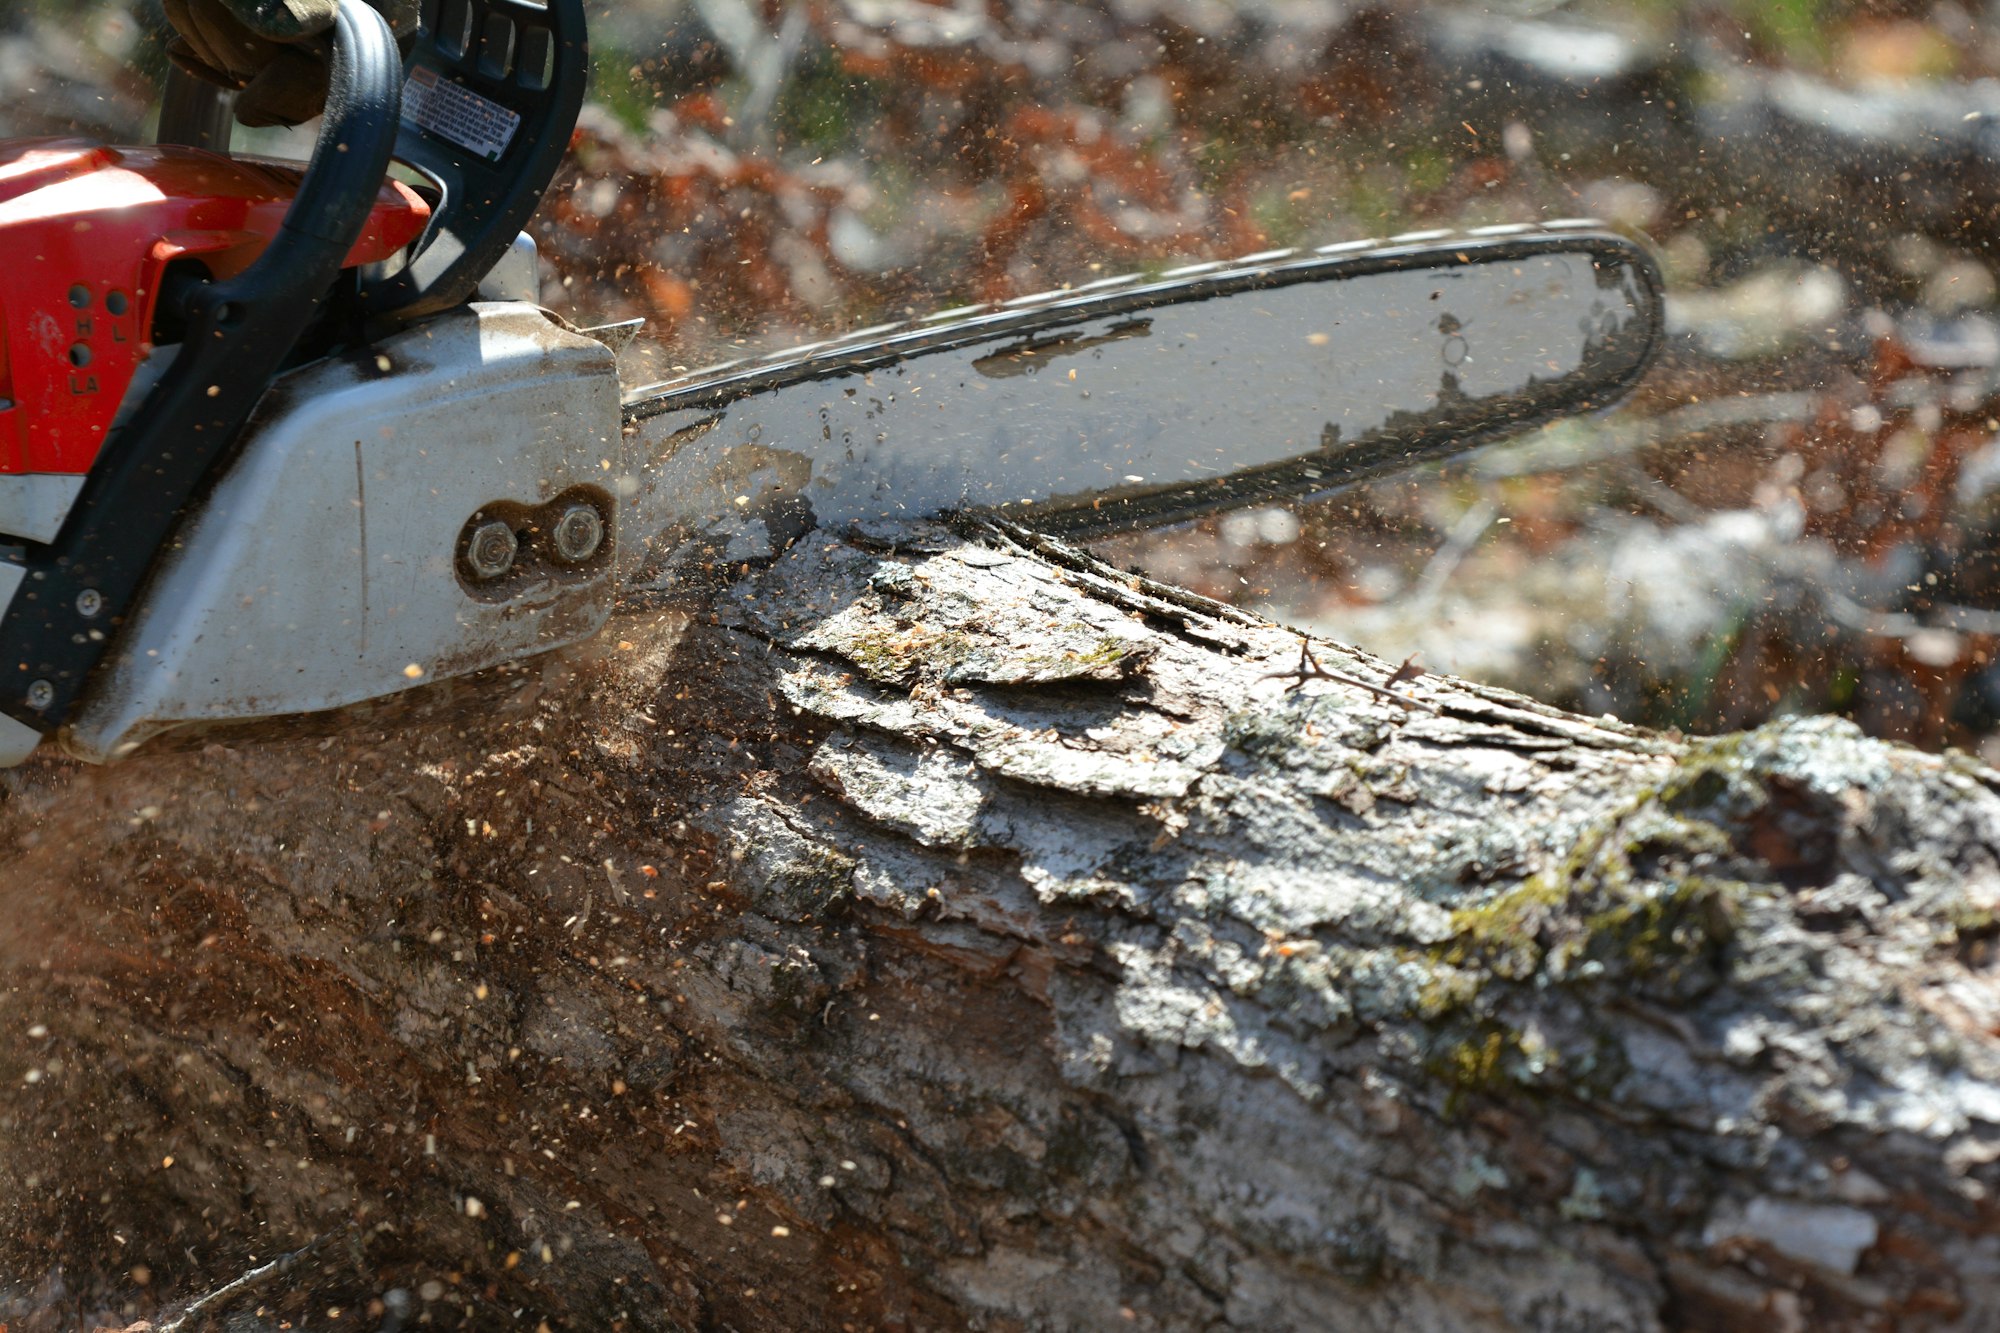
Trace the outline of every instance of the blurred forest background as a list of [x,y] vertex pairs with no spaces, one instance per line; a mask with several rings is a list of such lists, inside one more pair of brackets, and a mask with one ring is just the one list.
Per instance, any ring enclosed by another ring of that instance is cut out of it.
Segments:
[[[1508,685],[1567,707],[1701,733],[1750,725],[1779,712],[1839,711],[1879,735],[2000,755],[2000,320],[1992,248],[2000,219],[2000,13],[1960,0],[1604,0],[1476,6],[1273,0],[624,0],[592,7],[596,83],[572,156],[537,220],[548,304],[581,323],[644,316],[651,338],[626,369],[638,381],[793,340],[1138,269],[1420,229],[1593,215],[1651,238],[1669,275],[1673,328],[1664,362],[1625,408],[1497,446],[1463,462],[1296,507],[1255,511],[1108,543],[1119,562],[1384,654]],[[162,62],[154,0],[10,0],[0,15],[0,133],[142,137]]]

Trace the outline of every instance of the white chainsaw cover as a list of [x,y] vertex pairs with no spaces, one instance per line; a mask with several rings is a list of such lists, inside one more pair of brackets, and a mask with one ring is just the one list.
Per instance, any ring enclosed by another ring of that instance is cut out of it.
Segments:
[[612,549],[580,571],[534,569],[494,586],[476,586],[459,569],[459,545],[470,516],[493,505],[521,512],[583,487],[607,494],[613,479],[629,475],[613,355],[603,344],[559,326],[532,305],[494,302],[451,312],[346,358],[315,363],[278,379],[260,406],[243,449],[157,569],[134,620],[61,740],[78,757],[101,762],[127,752],[149,736],[173,725],[323,710],[480,669],[590,636],[602,625],[616,596]]

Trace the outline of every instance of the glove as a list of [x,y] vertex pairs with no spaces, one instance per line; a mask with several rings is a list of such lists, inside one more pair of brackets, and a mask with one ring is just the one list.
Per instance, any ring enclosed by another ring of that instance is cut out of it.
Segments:
[[[235,106],[236,120],[247,126],[294,125],[320,114],[326,99],[331,55],[331,35],[339,0],[162,0],[166,15],[178,36],[168,46],[169,57],[185,71],[208,82],[239,91]],[[418,0],[368,0],[388,20],[398,39],[406,42],[418,29]]]

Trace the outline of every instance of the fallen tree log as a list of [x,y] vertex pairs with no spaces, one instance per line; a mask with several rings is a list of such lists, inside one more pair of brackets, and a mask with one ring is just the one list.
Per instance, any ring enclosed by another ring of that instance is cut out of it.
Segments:
[[1720,741],[1669,738],[1437,676],[1396,683],[1384,664],[1210,604],[1017,532],[917,529],[887,543],[818,533],[705,602],[632,607],[589,649],[342,714],[171,739],[103,771],[45,759],[5,776],[0,811],[0,1317],[18,1329],[108,1326],[602,1328],[1713,1329],[1999,1327],[2000,776],[1970,760],[1873,743],[1839,720],[1795,719]]

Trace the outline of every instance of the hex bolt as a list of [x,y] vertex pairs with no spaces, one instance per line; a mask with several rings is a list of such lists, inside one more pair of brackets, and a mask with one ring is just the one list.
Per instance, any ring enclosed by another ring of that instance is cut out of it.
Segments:
[[29,685],[25,694],[25,703],[32,709],[39,711],[48,708],[55,700],[55,689],[48,680],[36,680]]
[[87,619],[96,617],[103,609],[104,599],[101,593],[94,589],[84,589],[77,595],[76,608],[79,614]]
[[590,504],[576,503],[566,507],[551,529],[551,542],[555,556],[564,563],[578,564],[588,560],[598,552],[604,539],[604,522],[597,509]]
[[476,577],[483,580],[501,577],[512,568],[519,549],[519,540],[510,525],[501,520],[489,520],[478,525],[471,534],[466,551],[466,563]]

